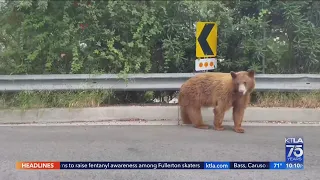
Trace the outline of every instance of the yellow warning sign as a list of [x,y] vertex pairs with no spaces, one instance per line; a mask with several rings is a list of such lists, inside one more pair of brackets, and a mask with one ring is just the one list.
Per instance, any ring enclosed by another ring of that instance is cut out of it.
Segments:
[[201,58],[216,57],[217,53],[217,24],[214,22],[197,22],[196,27],[196,56],[197,58]]

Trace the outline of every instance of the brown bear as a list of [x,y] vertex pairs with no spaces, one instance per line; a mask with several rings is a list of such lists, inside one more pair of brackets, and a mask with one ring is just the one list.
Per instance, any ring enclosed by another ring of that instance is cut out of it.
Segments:
[[226,73],[204,73],[196,75],[185,82],[180,89],[178,102],[180,107],[181,118],[184,124],[193,124],[194,127],[202,129],[207,129],[210,127],[202,121],[201,107],[214,107],[214,129],[220,131],[224,130],[222,124],[226,110],[227,111],[233,106],[233,111],[234,131],[238,133],[244,133],[244,130],[241,126],[245,110],[250,100],[250,96],[255,87],[255,72],[252,70],[243,71]]

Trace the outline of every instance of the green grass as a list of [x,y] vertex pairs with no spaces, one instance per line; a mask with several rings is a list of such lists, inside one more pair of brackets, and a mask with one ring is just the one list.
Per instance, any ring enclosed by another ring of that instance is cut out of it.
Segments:
[[109,91],[81,91],[71,92],[73,91],[67,92],[47,92],[49,91],[41,92],[28,91],[24,92],[6,94],[0,94],[0,108],[4,109],[9,108],[21,108],[21,109],[40,108],[66,107],[70,108],[75,107],[99,107],[102,102],[112,98],[113,93]]
[[252,98],[252,102],[251,106],[262,107],[286,107],[307,108],[320,108],[320,90],[315,92],[304,93],[300,92],[290,93],[269,92],[262,93],[260,92],[255,93]]
[[[136,103],[149,103],[154,97],[154,93],[150,91],[144,92],[132,92],[128,93],[118,92],[114,92],[103,90],[96,90],[92,91],[73,91],[53,92],[45,91],[41,92],[33,91],[28,91],[16,93],[4,93],[0,94],[0,109],[16,108],[20,109],[41,108],[72,108],[95,107],[117,104]],[[260,92],[255,92],[252,97],[251,106],[256,107],[288,107],[311,108],[320,108],[320,92],[304,93],[290,93],[268,92],[264,93]]]

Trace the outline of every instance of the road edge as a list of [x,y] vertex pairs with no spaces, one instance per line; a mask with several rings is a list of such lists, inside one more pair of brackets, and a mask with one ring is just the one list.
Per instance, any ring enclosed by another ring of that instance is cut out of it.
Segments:
[[[108,107],[80,108],[54,108],[32,109],[26,110],[14,109],[0,110],[0,124],[29,124],[72,123],[80,123],[91,122],[108,124],[113,125],[119,124],[134,125],[138,123],[142,124],[161,125],[165,124],[176,125],[182,124],[180,120],[179,107],[177,106],[110,106]],[[249,107],[246,111],[244,118],[244,123],[254,123],[258,124],[265,123],[272,123],[283,124],[287,123],[304,124],[309,124],[320,123],[320,109],[296,108],[271,108]],[[202,113],[204,121],[212,125],[213,115],[212,108],[203,108]],[[232,122],[232,109],[226,113],[224,122]]]

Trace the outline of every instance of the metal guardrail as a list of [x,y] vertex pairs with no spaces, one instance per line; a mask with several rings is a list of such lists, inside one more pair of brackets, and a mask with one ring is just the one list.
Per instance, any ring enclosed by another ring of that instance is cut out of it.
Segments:
[[[138,91],[145,90],[179,90],[183,82],[196,74],[192,73],[169,73],[163,74],[130,74],[125,77],[127,81],[115,74],[104,74],[100,75],[84,74],[61,74],[39,75],[0,75],[0,91],[14,91],[37,90],[48,90],[52,91],[67,90],[85,90],[104,89],[117,90],[115,91],[128,90]],[[279,91],[283,92],[320,90],[320,74],[256,74],[256,91]]]

